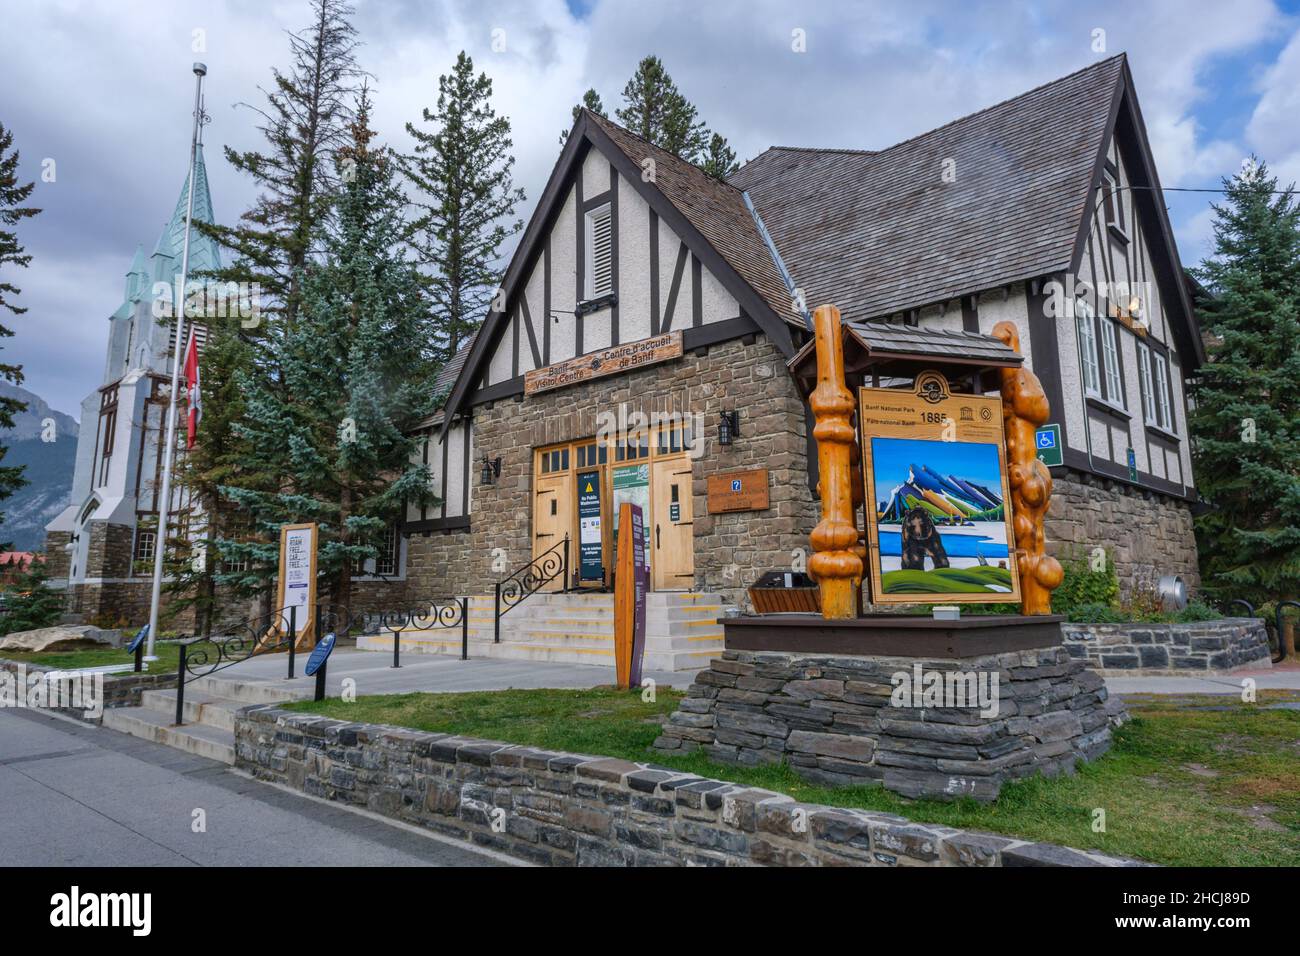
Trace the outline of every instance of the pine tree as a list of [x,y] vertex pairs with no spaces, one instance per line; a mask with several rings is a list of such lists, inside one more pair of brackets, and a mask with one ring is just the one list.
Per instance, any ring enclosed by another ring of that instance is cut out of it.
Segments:
[[695,165],[702,162],[710,141],[710,135],[703,122],[698,119],[697,110],[680,92],[657,56],[647,56],[638,65],[637,69],[623,90],[624,106],[616,111],[617,117],[624,126],[643,139]]
[[708,150],[700,166],[704,172],[720,181],[724,181],[739,168],[734,151],[729,148],[726,139],[714,132],[710,139]]
[[[11,230],[20,220],[37,215],[41,210],[22,205],[34,190],[34,182],[20,184],[18,178],[19,153],[13,146],[13,134],[0,123],[0,267],[8,265],[25,268],[32,258],[18,242],[17,233]],[[0,466],[0,500],[6,499],[27,483],[23,476],[23,467]],[[0,307],[16,315],[26,313],[26,308],[17,305],[10,297],[20,294],[20,290],[10,279],[0,276]],[[14,426],[13,415],[26,410],[27,404],[14,398],[0,396],[0,432]],[[23,382],[22,366],[0,362],[0,378],[16,385]],[[0,323],[0,339],[13,336],[13,331]],[[8,451],[7,447],[0,443],[0,463]],[[0,548],[8,549],[9,545],[4,543]],[[0,524],[4,514],[0,513]]]
[[349,607],[352,573],[357,563],[377,555],[377,543],[408,502],[434,504],[427,470],[413,458],[419,443],[409,430],[431,411],[432,366],[422,348],[430,330],[422,306],[418,272],[403,250],[408,227],[401,216],[406,201],[395,181],[395,159],[387,149],[371,146],[368,96],[363,88],[352,129],[352,142],[338,156],[343,175],[333,223],[321,236],[322,259],[304,268],[300,321],[275,340],[271,365],[280,380],[246,371],[239,377],[246,394],[245,413],[236,428],[251,449],[248,466],[260,474],[281,476],[277,491],[225,486],[222,492],[249,518],[262,540],[222,543],[221,552],[233,560],[249,560],[250,570],[242,582],[275,576],[280,524],[312,520],[320,524],[318,563],[324,589],[338,606]]
[[214,275],[218,280],[260,284],[263,318],[282,317],[289,326],[295,323],[301,292],[297,284],[312,253],[312,243],[321,222],[329,213],[336,185],[332,155],[347,142],[355,84],[361,74],[354,57],[359,42],[350,20],[355,11],[343,0],[312,0],[313,22],[305,31],[288,34],[292,64],[286,73],[273,67],[271,88],[264,91],[265,107],[251,107],[261,118],[260,130],[267,142],[262,150],[238,151],[226,146],[223,154],[233,167],[251,176],[261,193],[237,226],[194,224],[234,253],[229,264]]
[[6,596],[3,615],[0,619],[0,635],[48,627],[57,623],[62,615],[63,599],[61,594],[47,587],[49,575],[43,561],[39,557],[32,560],[25,571],[17,575]]
[[421,195],[413,200],[422,213],[413,225],[413,242],[424,268],[424,281],[436,324],[434,359],[446,362],[477,327],[499,283],[501,245],[522,228],[522,220],[510,221],[517,203],[524,201],[524,190],[513,187],[510,124],[505,116],[497,116],[491,105],[492,82],[485,72],[475,76],[472,59],[462,50],[451,73],[440,77],[436,111],[422,110],[424,129],[407,122],[406,129],[416,142],[413,154],[402,159],[402,170]]
[[[584,108],[602,117],[606,117],[607,113],[599,96],[594,88],[589,88],[583,95],[582,102],[572,108],[572,122],[576,123],[581,113]],[[571,128],[563,129],[558,140],[562,146],[566,144]]]
[[1204,588],[1216,599],[1245,598],[1253,603],[1300,598],[1300,200],[1294,192],[1276,195],[1278,180],[1252,158],[1239,174],[1224,182],[1228,201],[1214,205],[1216,249],[1196,273],[1212,295],[1201,314],[1202,326],[1213,338],[1208,361],[1200,370],[1191,419],[1198,487],[1215,508],[1196,522]]

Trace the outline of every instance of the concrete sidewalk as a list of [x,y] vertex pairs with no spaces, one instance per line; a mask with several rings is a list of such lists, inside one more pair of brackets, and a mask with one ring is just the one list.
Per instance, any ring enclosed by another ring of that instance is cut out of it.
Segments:
[[1228,674],[1199,676],[1106,677],[1106,686],[1112,694],[1208,694],[1239,695],[1242,690],[1242,681],[1252,679],[1257,690],[1300,690],[1300,666],[1287,664],[1266,668],[1248,668]]

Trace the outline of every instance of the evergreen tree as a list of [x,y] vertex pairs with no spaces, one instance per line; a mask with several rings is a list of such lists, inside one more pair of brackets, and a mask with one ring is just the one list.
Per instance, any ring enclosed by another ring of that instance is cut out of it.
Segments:
[[0,618],[0,635],[37,629],[52,626],[58,622],[62,614],[63,599],[61,594],[47,587],[49,576],[43,560],[38,557],[33,559],[25,571],[18,575],[5,595],[4,614]]
[[647,56],[641,62],[623,90],[624,106],[616,111],[617,117],[624,126],[643,139],[694,164],[701,163],[708,148],[710,135],[703,122],[698,119],[697,110],[680,92],[657,56]]
[[1216,250],[1196,274],[1212,295],[1201,314],[1202,326],[1213,338],[1208,361],[1200,370],[1191,419],[1198,486],[1215,508],[1195,522],[1204,586],[1209,595],[1219,599],[1244,598],[1258,605],[1272,599],[1300,599],[1300,202],[1294,192],[1277,195],[1277,180],[1252,159],[1240,173],[1225,182],[1227,202],[1214,206]]
[[729,148],[726,139],[714,132],[710,139],[709,147],[700,167],[705,173],[723,182],[739,168],[734,151]]
[[352,571],[358,563],[374,556],[387,527],[400,516],[405,502],[434,504],[427,470],[413,458],[419,443],[409,430],[431,411],[433,368],[422,349],[430,331],[422,307],[419,276],[402,243],[408,228],[401,215],[406,200],[395,182],[395,159],[387,149],[372,147],[367,94],[363,88],[349,146],[340,151],[341,184],[333,223],[321,236],[322,258],[303,269],[301,321],[273,341],[272,376],[244,372],[239,377],[246,394],[246,411],[236,428],[248,445],[253,470],[280,476],[277,491],[228,486],[222,492],[249,517],[263,540],[221,542],[222,555],[251,562],[247,578],[273,578],[277,566],[279,525],[312,520],[320,524],[318,564],[325,590],[339,606],[349,606]]
[[404,173],[422,195],[413,200],[422,213],[413,225],[413,242],[424,270],[424,282],[435,320],[434,359],[446,362],[477,327],[498,285],[501,245],[522,227],[522,220],[510,221],[517,203],[524,201],[524,190],[513,187],[510,124],[505,116],[497,116],[491,105],[492,82],[485,72],[475,76],[472,59],[462,50],[451,73],[440,77],[436,111],[422,110],[425,129],[408,122],[405,127],[416,142],[413,154],[401,160]]
[[[571,112],[572,118],[572,123],[576,123],[581,113],[584,108],[602,117],[606,117],[607,115],[600,97],[594,88],[589,88],[584,94],[581,103],[573,107]],[[561,131],[559,141],[562,146],[566,144],[571,127]]]
[[354,59],[358,41],[350,19],[355,11],[343,0],[312,0],[313,22],[305,31],[288,34],[292,64],[286,72],[273,68],[271,89],[263,90],[266,100],[264,107],[251,107],[262,119],[259,129],[267,141],[264,149],[239,152],[227,146],[223,152],[233,167],[251,176],[261,193],[237,226],[194,224],[234,253],[228,265],[216,273],[216,279],[261,285],[264,319],[277,316],[292,326],[296,319],[301,292],[298,286],[322,220],[329,214],[335,188],[333,154],[347,143],[355,84],[361,73]]
[[[19,153],[13,146],[13,134],[0,123],[0,267],[8,265],[25,268],[32,258],[18,241],[17,232],[12,230],[20,220],[37,215],[41,210],[22,205],[34,190],[34,182],[20,184],[18,178]],[[6,499],[27,483],[23,476],[23,467],[0,466],[0,500]],[[0,275],[0,307],[16,315],[26,313],[26,308],[17,305],[10,297],[18,295],[21,290],[9,279]],[[14,426],[13,416],[26,409],[27,404],[15,398],[0,396],[0,430],[10,429]],[[16,385],[23,382],[22,366],[0,362],[0,378]],[[0,338],[9,338],[14,333],[0,322]],[[0,463],[8,451],[7,447],[0,443]],[[9,544],[0,545],[7,550]],[[0,513],[0,524],[4,514]]]

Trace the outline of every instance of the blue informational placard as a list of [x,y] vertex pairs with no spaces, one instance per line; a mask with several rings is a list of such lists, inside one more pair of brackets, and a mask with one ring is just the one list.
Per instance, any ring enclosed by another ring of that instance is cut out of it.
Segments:
[[319,669],[325,664],[335,645],[336,637],[334,632],[330,632],[320,640],[310,654],[305,670],[306,676],[314,676]]
[[145,623],[139,630],[126,649],[130,653],[134,653],[143,641],[147,638],[149,630],[149,625]]

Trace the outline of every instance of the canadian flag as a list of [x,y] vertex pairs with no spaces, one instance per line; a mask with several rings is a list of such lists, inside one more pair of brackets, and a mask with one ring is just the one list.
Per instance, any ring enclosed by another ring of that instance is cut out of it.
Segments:
[[202,415],[199,361],[196,336],[191,332],[187,349],[184,369],[187,385],[188,418],[187,425],[187,449],[193,448],[196,438],[197,427]]

